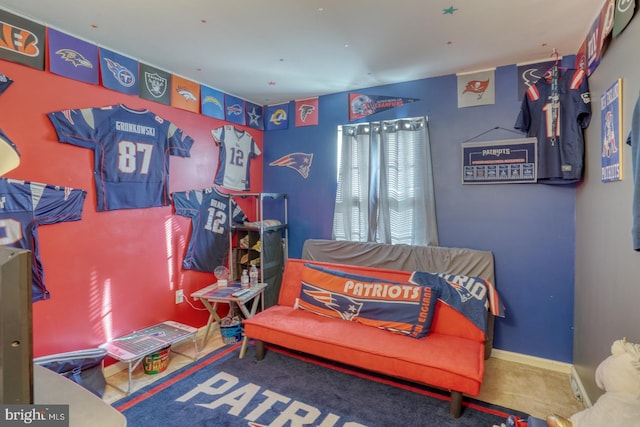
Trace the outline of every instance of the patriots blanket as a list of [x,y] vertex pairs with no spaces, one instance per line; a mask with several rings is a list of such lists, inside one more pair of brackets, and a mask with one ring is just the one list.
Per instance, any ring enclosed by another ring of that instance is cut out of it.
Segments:
[[318,314],[373,326],[420,339],[428,334],[438,296],[437,290],[428,283],[413,284],[393,282],[379,278],[357,275],[310,264],[305,264],[303,268],[301,289],[296,307]]
[[497,292],[491,282],[479,277],[459,275],[441,274],[417,271],[412,273],[409,282],[421,286],[428,286],[438,290],[440,300],[460,312],[480,329],[486,333],[487,329],[487,309],[495,316],[504,317],[504,307]]

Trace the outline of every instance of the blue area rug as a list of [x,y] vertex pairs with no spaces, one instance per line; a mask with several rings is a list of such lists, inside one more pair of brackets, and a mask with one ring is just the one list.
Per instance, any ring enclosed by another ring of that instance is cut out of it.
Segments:
[[222,348],[113,404],[119,410],[127,417],[128,427],[167,426],[174,427],[221,426],[316,426],[320,427],[357,426],[489,427],[503,423],[510,414],[526,419],[526,414],[464,397],[462,417],[455,419],[449,414],[450,402],[448,393],[435,389],[359,370],[269,346],[264,360],[256,362],[254,347],[250,345],[243,360],[238,357],[240,344]]

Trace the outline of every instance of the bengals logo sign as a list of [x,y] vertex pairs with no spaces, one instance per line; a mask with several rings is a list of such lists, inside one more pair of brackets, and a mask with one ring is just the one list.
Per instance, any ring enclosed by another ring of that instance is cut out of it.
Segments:
[[1,34],[0,37],[0,48],[18,53],[19,54],[31,57],[36,57],[40,54],[40,50],[38,47],[39,39],[35,34],[28,30],[0,21]]

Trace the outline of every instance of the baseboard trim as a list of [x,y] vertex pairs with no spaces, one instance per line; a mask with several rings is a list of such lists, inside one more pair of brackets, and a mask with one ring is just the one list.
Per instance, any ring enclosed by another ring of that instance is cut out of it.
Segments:
[[491,353],[491,357],[494,357],[498,359],[524,364],[567,374],[571,374],[574,365],[567,363],[523,354],[496,349],[492,349]]
[[[588,408],[592,407],[592,403],[577,372],[574,366],[572,365],[570,374],[571,380],[575,385],[577,387],[579,395],[579,399],[583,404],[584,408]],[[573,384],[572,387],[573,389]],[[575,395],[575,390],[574,393]]]

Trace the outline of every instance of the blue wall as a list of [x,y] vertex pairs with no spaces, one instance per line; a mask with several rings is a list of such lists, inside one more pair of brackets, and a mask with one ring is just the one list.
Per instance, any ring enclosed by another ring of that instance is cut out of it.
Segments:
[[[494,348],[565,362],[572,362],[576,187],[572,186],[554,186],[532,184],[461,185],[461,144],[494,127],[505,128],[491,131],[473,142],[519,138],[518,134],[503,129],[513,129],[520,107],[517,92],[517,66],[498,67],[495,76],[496,88],[495,105],[457,108],[457,77],[452,75],[354,91],[371,95],[418,98],[419,101],[372,115],[366,121],[425,115],[429,116],[440,246],[463,247],[493,251],[496,265],[496,285],[506,306],[506,318],[496,320]],[[348,123],[348,92],[319,97],[319,126],[295,128],[292,122],[294,103],[290,103],[290,129],[264,133],[264,191],[288,193],[289,199],[289,257],[300,257],[303,242],[309,238],[330,238],[336,183],[336,127]],[[309,177],[305,179],[292,168],[269,166],[272,161],[292,152],[314,153]],[[574,60],[567,57],[568,65]]]

